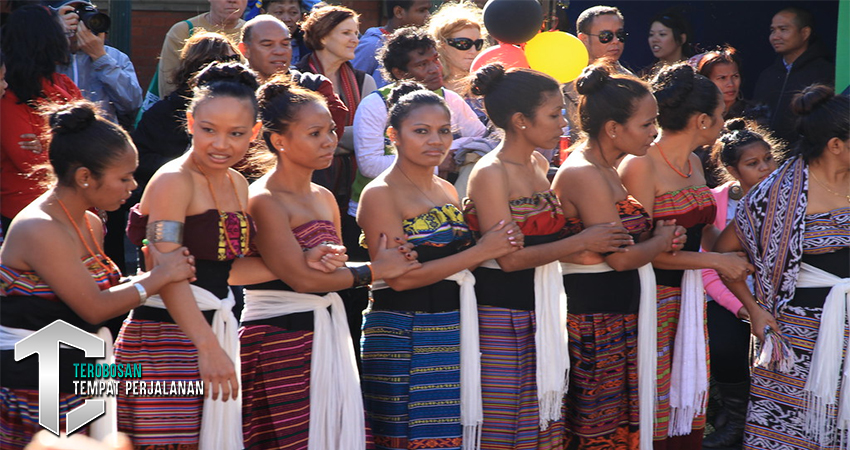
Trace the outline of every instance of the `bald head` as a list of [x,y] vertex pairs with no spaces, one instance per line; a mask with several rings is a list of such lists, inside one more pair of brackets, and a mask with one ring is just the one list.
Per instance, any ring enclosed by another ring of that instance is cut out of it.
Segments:
[[278,19],[270,15],[264,14],[256,17],[247,22],[243,27],[239,48],[248,61],[252,69],[259,73],[263,80],[278,72],[287,73],[292,59],[291,35],[286,25]]

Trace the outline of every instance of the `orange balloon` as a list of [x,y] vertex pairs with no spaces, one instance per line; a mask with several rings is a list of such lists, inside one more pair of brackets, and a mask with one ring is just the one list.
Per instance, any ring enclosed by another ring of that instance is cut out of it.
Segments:
[[500,45],[489,48],[478,55],[472,63],[471,68],[472,73],[487,64],[498,62],[506,69],[511,68],[529,68],[529,64],[524,52],[521,48],[513,45],[501,43]]
[[549,32],[541,32],[525,44],[525,52],[530,68],[550,75],[560,83],[567,83],[577,78],[588,64],[588,53],[586,47],[577,37],[561,31],[553,31]]

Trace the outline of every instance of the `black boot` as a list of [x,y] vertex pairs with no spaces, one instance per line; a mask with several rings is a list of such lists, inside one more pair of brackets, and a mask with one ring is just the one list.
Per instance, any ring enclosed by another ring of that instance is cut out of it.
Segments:
[[734,446],[738,444],[742,441],[746,420],[748,405],[750,385],[748,381],[740,383],[718,383],[722,397],[725,413],[726,411],[727,420],[724,426],[720,427],[713,433],[704,438],[703,443],[703,448],[721,448]]

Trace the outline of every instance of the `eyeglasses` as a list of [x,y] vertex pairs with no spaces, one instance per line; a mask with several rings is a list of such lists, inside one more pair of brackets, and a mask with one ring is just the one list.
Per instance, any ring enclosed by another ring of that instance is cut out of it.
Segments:
[[452,38],[446,39],[446,43],[450,46],[459,50],[464,51],[468,50],[474,46],[477,52],[482,49],[484,40],[482,39],[473,40],[469,38],[460,37],[462,38]]
[[619,41],[625,43],[628,33],[621,29],[616,31],[616,33],[609,30],[604,30],[597,34],[584,33],[590,36],[594,36],[598,37],[600,43],[606,44],[612,41],[615,35]]

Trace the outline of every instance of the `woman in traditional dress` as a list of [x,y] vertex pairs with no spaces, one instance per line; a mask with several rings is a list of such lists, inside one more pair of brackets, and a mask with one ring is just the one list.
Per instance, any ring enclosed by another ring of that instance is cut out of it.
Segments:
[[[98,330],[100,323],[122,314],[143,303],[148,294],[155,294],[170,282],[186,281],[195,275],[185,248],[165,255],[150,249],[158,264],[148,272],[119,283],[120,271],[102,251],[103,225],[99,217],[88,210],[94,208],[110,211],[120,208],[136,186],[133,175],[137,165],[137,153],[126,132],[116,125],[97,115],[95,104],[81,101],[55,107],[49,116],[50,135],[48,155],[57,183],[18,213],[8,229],[7,239],[0,250],[0,307],[4,311],[0,320],[2,379],[0,383],[0,446],[4,449],[23,449],[40,428],[39,417],[49,425],[48,410],[39,412],[39,359],[34,356],[15,362],[15,343],[59,319],[92,333]],[[86,402],[86,395],[78,395],[73,384],[76,364],[94,361],[84,359],[80,350],[60,348],[59,353],[59,420],[52,431],[65,433],[65,414]]]
[[[722,448],[739,445],[743,435],[748,403],[750,379],[750,367],[749,326],[745,321],[749,319],[748,310],[741,302],[723,283],[716,271],[709,269],[703,269],[703,279],[708,301],[706,308],[712,365],[712,379],[717,388],[722,410],[717,416],[725,416],[725,421],[715,424],[715,432],[706,437],[702,446],[709,448]],[[725,127],[711,155],[718,166],[725,168],[729,181],[711,190],[719,207],[713,225],[722,231],[734,217],[743,196],[777,168],[771,137],[752,123],[739,118],[726,121]],[[748,278],[748,285],[752,286],[752,278]]]
[[655,286],[650,263],[659,253],[680,250],[685,240],[683,228],[675,225],[675,220],[659,220],[653,231],[652,222],[642,205],[625,190],[614,166],[623,154],[644,156],[657,135],[656,122],[658,107],[648,85],[633,76],[620,74],[604,64],[586,68],[575,84],[579,95],[578,115],[581,119],[581,129],[587,136],[560,168],[553,182],[553,188],[564,210],[571,233],[580,232],[585,226],[613,222],[625,227],[637,243],[626,253],[594,254],[580,264],[564,263],[562,267],[568,302],[568,327],[570,335],[570,383],[566,403],[566,448],[588,448],[633,449],[651,449],[655,375]]
[[710,268],[729,278],[742,278],[753,269],[744,258],[734,253],[723,254],[698,252],[703,236],[711,237],[703,228],[711,229],[716,211],[716,203],[707,186],[700,161],[693,151],[700,146],[714,144],[723,125],[722,115],[724,106],[721,93],[713,83],[684,63],[663,68],[653,79],[651,85],[658,104],[661,134],[644,156],[627,156],[618,168],[625,187],[644,207],[653,220],[672,220],[687,229],[687,239],[683,251],[659,254],[652,262],[656,276],[658,304],[657,317],[658,322],[657,399],[654,439],[656,449],[698,449],[701,442],[705,420],[704,410],[708,384],[708,358],[704,314],[705,303],[701,274],[697,269]]
[[384,279],[385,286],[373,286],[374,303],[366,316],[363,329],[364,391],[366,407],[378,449],[440,448],[445,449],[477,448],[481,419],[480,383],[476,308],[472,286],[474,279],[468,269],[490,259],[514,252],[522,246],[522,237],[517,226],[507,220],[496,225],[471,247],[472,236],[459,208],[460,202],[452,185],[434,174],[434,170],[446,156],[452,142],[451,116],[444,100],[417,83],[405,82],[393,88],[389,99],[390,103],[388,135],[398,150],[398,157],[391,168],[366,186],[357,215],[372,257],[378,256],[383,247],[382,236],[389,236],[414,245],[423,267],[404,276]]
[[[313,172],[331,165],[337,140],[331,115],[321,95],[290,84],[286,76],[278,75],[262,86],[258,92],[260,114],[264,124],[264,139],[275,158],[273,168],[251,186],[248,210],[257,223],[257,248],[267,266],[280,279],[247,287],[240,334],[243,392],[243,422],[246,449],[302,449],[313,448],[362,449],[366,445],[360,385],[343,305],[338,295],[333,291],[370,284],[373,278],[395,278],[418,266],[414,258],[408,260],[409,246],[388,249],[382,241],[373,263],[349,268],[333,268],[326,273],[322,264],[346,255],[341,243],[340,214],[332,193],[311,181]],[[318,266],[311,265],[302,253],[312,249],[325,253]]]
[[[136,446],[239,448],[243,445],[239,380],[239,348],[236,319],[231,311],[235,301],[227,281],[230,276],[235,285],[248,284],[253,278],[236,279],[239,274],[256,275],[259,281],[271,279],[261,272],[262,262],[259,258],[242,258],[251,252],[251,241],[255,234],[247,209],[248,182],[230,167],[243,158],[251,142],[260,130],[255,93],[258,84],[254,73],[241,64],[215,62],[206,67],[193,78],[193,98],[187,110],[187,128],[192,136],[192,148],[182,156],[163,165],[151,179],[139,205],[131,210],[128,232],[131,240],[138,245],[144,238],[161,250],[168,250],[184,243],[197,259],[197,281],[170,285],[145,305],[136,309],[125,321],[116,343],[116,361],[144,366],[144,381],[204,380],[204,395],[179,397],[143,398],[123,391],[119,398],[119,428],[130,436]],[[231,270],[237,259],[244,270]]]
[[557,81],[547,75],[527,69],[505,69],[499,65],[488,65],[476,72],[472,87],[474,95],[483,95],[486,111],[492,123],[505,131],[504,141],[476,164],[469,181],[469,198],[464,206],[467,221],[473,231],[488,230],[502,221],[516,221],[524,236],[524,249],[487,262],[475,271],[481,342],[481,377],[484,412],[481,447],[491,449],[533,449],[563,448],[564,418],[562,414],[563,396],[567,388],[568,342],[566,323],[566,303],[558,260],[587,250],[602,253],[626,251],[622,247],[633,243],[625,228],[610,223],[592,226],[574,236],[563,238],[566,220],[546,177],[550,163],[534,149],[557,147],[565,121],[563,114],[564,103]]
[[756,266],[754,296],[744,282],[726,283],[749,311],[752,332],[762,344],[760,356],[752,373],[749,408],[744,438],[744,449],[787,450],[805,448],[832,449],[847,448],[848,442],[847,368],[846,347],[847,332],[845,304],[850,276],[850,117],[850,99],[834,94],[831,87],[814,85],[805,89],[792,100],[793,111],[798,115],[797,131],[802,135],[793,157],[746,196],[736,214],[735,227],[727,227],[717,244],[717,250],[745,250]]

